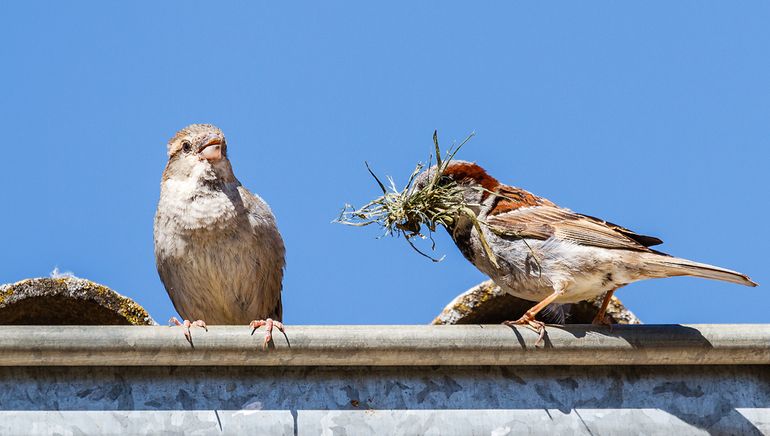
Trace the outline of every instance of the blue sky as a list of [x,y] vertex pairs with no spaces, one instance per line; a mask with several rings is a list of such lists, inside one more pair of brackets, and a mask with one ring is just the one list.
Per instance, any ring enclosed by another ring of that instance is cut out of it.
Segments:
[[427,158],[434,128],[445,145],[477,132],[458,157],[476,161],[504,182],[520,186],[579,212],[598,216],[664,240],[662,251],[739,270],[765,286],[752,288],[691,278],[646,281],[623,288],[617,295],[647,323],[770,322],[770,276],[768,272],[770,157],[770,2],[550,2],[547,8],[536,2],[388,2],[386,7],[370,2],[299,2],[279,6],[274,2],[16,2],[1,3],[0,123],[4,138],[0,202],[0,283],[47,275],[55,266],[101,283],[137,300],[162,324],[174,313],[154,266],[152,228],[167,140],[183,125],[211,122],[224,129],[237,178],[271,204],[286,241],[288,265],[284,285],[285,321],[291,324],[404,324],[429,322],[454,296],[485,278],[462,258],[443,231],[437,237],[437,253],[447,260],[436,265],[413,253],[402,239],[375,239],[379,231],[330,224],[344,203],[360,204],[378,193],[362,162],[403,182],[417,161]]

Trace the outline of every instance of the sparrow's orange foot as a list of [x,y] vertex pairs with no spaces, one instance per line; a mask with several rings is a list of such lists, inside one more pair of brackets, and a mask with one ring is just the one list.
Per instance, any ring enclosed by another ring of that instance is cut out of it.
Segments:
[[181,322],[175,317],[172,317],[169,321],[169,323],[174,325],[179,326],[184,328],[184,333],[185,337],[192,347],[194,347],[191,335],[191,326],[201,327],[208,332],[206,323],[202,320],[199,320],[192,322],[188,320]]
[[607,292],[604,297],[601,305],[599,309],[592,322],[593,325],[603,325],[608,326],[610,331],[612,331],[612,323],[610,318],[606,315],[606,311],[612,299],[615,289],[612,289]]
[[611,332],[612,330],[612,321],[610,317],[606,315],[598,312],[592,322],[593,325],[602,326],[607,326]]
[[284,326],[281,322],[277,321],[268,318],[265,320],[254,320],[248,325],[253,329],[251,333],[253,335],[258,328],[262,326],[266,326],[266,333],[264,339],[263,345],[263,349],[267,349],[269,345],[272,340],[272,333],[273,327],[277,328],[285,337],[288,345],[289,342],[288,337],[285,332]]
[[516,325],[526,325],[540,335],[538,339],[535,344],[536,347],[541,343],[545,335],[545,323],[537,320],[532,316],[527,313],[525,313],[521,318],[515,321],[505,321],[501,323],[510,327]]

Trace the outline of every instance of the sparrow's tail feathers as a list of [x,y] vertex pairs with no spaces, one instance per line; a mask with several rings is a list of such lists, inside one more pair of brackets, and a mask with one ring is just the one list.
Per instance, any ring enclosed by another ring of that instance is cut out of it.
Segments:
[[692,276],[734,283],[752,287],[759,286],[754,282],[747,276],[741,273],[727,269],[707,264],[692,261],[680,258],[657,255],[650,255],[646,260],[646,266],[653,277],[659,278],[677,276]]

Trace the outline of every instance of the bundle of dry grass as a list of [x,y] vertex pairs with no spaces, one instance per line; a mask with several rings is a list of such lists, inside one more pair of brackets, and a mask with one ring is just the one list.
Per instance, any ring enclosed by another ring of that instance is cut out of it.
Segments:
[[[387,187],[366,163],[367,168],[381,189],[383,195],[357,209],[347,204],[335,222],[347,225],[361,227],[376,224],[384,229],[384,235],[396,236],[403,235],[412,248],[422,255],[436,262],[443,259],[429,256],[415,246],[412,239],[416,237],[422,239],[431,238],[439,225],[452,229],[454,221],[460,217],[466,217],[474,223],[489,257],[496,264],[495,258],[487,244],[480,227],[481,223],[465,201],[460,188],[455,182],[443,177],[443,173],[456,154],[475,134],[470,134],[464,141],[448,150],[442,160],[436,132],[434,130],[433,139],[435,150],[436,170],[431,172],[434,154],[429,157],[427,168],[419,162],[409,178],[405,187],[399,190],[391,177],[386,177],[389,183]],[[416,188],[414,182],[424,169],[430,176],[427,182]],[[423,227],[428,230],[423,234]]]

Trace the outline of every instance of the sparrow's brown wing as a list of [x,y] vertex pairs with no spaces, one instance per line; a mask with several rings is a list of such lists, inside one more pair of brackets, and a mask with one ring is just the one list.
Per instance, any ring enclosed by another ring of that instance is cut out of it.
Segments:
[[663,243],[662,239],[652,236],[639,234],[622,226],[588,215],[578,214],[583,217],[605,225],[633,240],[647,247],[655,246]]
[[254,259],[261,273],[256,284],[256,289],[259,293],[259,298],[255,300],[253,312],[258,319],[270,318],[280,321],[282,320],[282,302],[281,298],[282,282],[285,264],[285,249],[282,237],[278,231],[273,214],[268,205],[259,196],[252,193],[243,186],[239,186],[238,191],[245,207],[249,214],[249,221],[252,227],[255,245],[259,247]]
[[500,235],[543,240],[553,237],[583,245],[614,249],[623,249],[650,252],[649,246],[663,242],[656,238],[637,234],[620,226],[592,217],[575,213],[569,210],[553,206],[535,206],[521,208],[489,217],[487,221],[492,231]]

